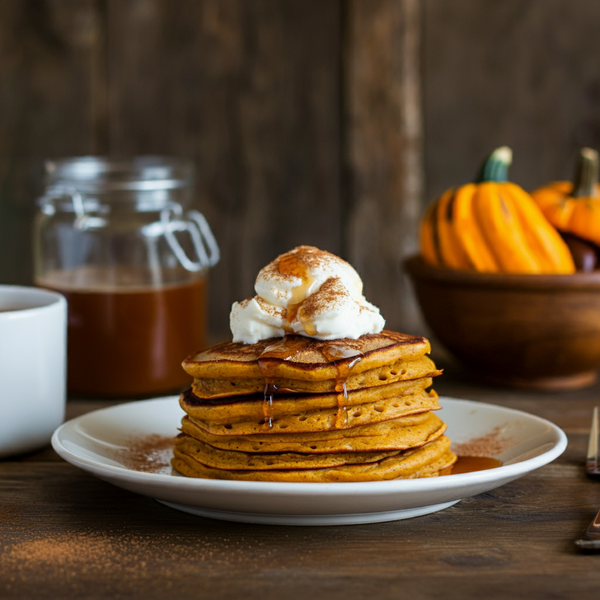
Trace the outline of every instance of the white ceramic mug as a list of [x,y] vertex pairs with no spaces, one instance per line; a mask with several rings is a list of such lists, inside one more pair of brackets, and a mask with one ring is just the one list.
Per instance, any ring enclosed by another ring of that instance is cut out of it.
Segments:
[[66,396],[66,339],[67,307],[65,298],[60,294],[37,288],[0,285],[0,458],[38,449],[49,443],[52,433],[64,420]]

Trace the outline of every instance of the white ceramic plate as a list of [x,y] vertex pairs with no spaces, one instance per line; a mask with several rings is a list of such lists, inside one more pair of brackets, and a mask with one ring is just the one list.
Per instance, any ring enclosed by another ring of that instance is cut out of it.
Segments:
[[487,447],[486,454],[502,461],[503,466],[488,470],[431,478],[360,483],[300,483],[225,481],[188,478],[164,468],[159,472],[141,472],[131,461],[132,440],[158,436],[175,436],[183,414],[176,397],[171,397],[123,404],[89,413],[65,423],[54,432],[52,444],[57,453],[67,461],[119,487],[154,498],[174,508],[205,517],[244,522],[287,525],[334,525],[390,521],[427,514],[450,506],[461,499],[485,492],[505,484],[550,462],[562,454],[568,442],[563,431],[550,422],[524,412],[467,400],[441,398],[442,410],[438,413],[448,426],[447,435],[453,440],[453,447],[467,451]]

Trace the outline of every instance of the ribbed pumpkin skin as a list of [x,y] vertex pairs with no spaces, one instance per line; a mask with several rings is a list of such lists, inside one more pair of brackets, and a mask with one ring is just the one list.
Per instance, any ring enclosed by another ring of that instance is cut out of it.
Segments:
[[572,197],[573,183],[566,181],[559,181],[543,186],[532,192],[532,197],[549,221],[560,231],[573,234],[600,246],[600,185],[595,185],[597,197]]
[[[422,255],[429,264],[457,269],[474,270],[484,272],[495,272],[545,274],[574,273],[575,267],[570,251],[558,232],[548,221],[531,196],[516,184],[506,181],[486,181],[471,183],[445,192],[428,210],[421,224],[420,237]],[[504,174],[511,159],[509,153]],[[488,162],[494,159],[493,153]]]

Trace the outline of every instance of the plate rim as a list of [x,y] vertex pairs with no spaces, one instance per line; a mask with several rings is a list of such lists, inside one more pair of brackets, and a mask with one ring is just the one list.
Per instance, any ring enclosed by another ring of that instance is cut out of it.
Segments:
[[331,494],[357,494],[361,495],[400,492],[426,492],[430,487],[450,490],[476,481],[482,483],[493,480],[509,478],[513,479],[542,467],[559,457],[567,447],[568,439],[563,430],[549,420],[518,409],[472,400],[447,396],[440,396],[441,409],[448,402],[496,409],[500,411],[534,420],[549,427],[557,437],[553,446],[541,454],[521,461],[487,470],[438,477],[365,482],[275,482],[204,479],[137,471],[123,467],[104,464],[76,454],[64,446],[59,437],[82,421],[93,417],[99,413],[111,412],[126,407],[143,407],[151,403],[160,404],[177,401],[178,396],[165,396],[157,398],[127,402],[94,410],[69,420],[59,426],[52,435],[51,444],[58,455],[66,461],[101,478],[105,475],[121,481],[161,484],[188,489],[219,491],[233,490],[246,493],[270,493],[313,496],[315,492]]

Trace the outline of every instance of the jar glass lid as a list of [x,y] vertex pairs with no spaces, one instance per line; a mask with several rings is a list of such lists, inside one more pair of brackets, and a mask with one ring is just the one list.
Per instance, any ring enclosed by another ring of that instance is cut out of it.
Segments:
[[130,158],[114,158],[90,156],[81,156],[45,161],[46,183],[54,187],[66,186],[75,188],[81,192],[136,191],[154,191],[187,188],[193,184],[194,170],[192,162],[186,159],[162,156],[141,156]]

